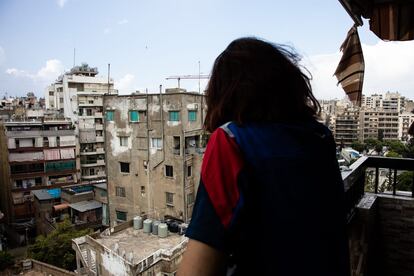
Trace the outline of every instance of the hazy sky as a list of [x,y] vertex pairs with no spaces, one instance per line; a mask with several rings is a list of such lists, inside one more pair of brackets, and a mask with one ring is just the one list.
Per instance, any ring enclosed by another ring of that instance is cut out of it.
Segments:
[[[339,2],[334,0],[285,1],[187,0],[112,0],[0,0],[0,95],[23,95],[32,90],[39,96],[43,96],[44,88],[58,76],[73,66],[73,49],[76,48],[76,63],[86,62],[99,69],[100,75],[107,76],[107,64],[111,62],[111,73],[121,94],[126,94],[138,90],[158,91],[160,83],[165,87],[174,87],[178,84],[173,80],[164,80],[171,75],[198,74],[198,62],[200,61],[202,73],[209,73],[215,58],[233,39],[243,36],[256,36],[270,41],[294,46],[303,57],[303,61],[313,76],[314,93],[319,98],[342,98],[345,94],[337,86],[333,74],[340,57],[339,48],[353,23]],[[364,50],[366,69],[364,94],[398,91],[414,99],[414,42],[387,43],[379,40],[370,30],[366,21],[359,31]],[[189,90],[198,90],[198,81],[181,80],[181,86]]]

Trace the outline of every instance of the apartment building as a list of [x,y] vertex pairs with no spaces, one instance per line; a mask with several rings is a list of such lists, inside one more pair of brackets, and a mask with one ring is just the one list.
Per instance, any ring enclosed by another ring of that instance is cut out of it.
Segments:
[[405,142],[409,140],[410,138],[408,131],[410,126],[414,121],[414,113],[410,112],[401,112],[403,113],[399,114],[399,118],[398,125],[399,123],[398,132],[398,139]]
[[98,72],[97,68],[89,67],[87,63],[80,66],[75,66],[68,72],[59,77],[57,81],[48,87],[45,95],[47,108],[61,111],[66,118],[70,118],[76,127],[76,133],[79,143],[81,174],[81,178],[82,182],[92,182],[106,178],[105,169],[105,163],[103,117],[103,95],[108,94],[117,94],[117,90],[113,89],[113,80],[98,76]]
[[199,181],[199,170],[206,141],[203,129],[203,125],[205,110],[204,95],[188,92],[182,89],[167,89],[165,93],[151,94],[140,94],[124,96],[108,95],[104,97],[106,152],[108,183],[108,191],[111,225],[132,219],[136,215],[147,214],[156,219],[160,219],[167,215],[186,221],[191,217],[193,205]]
[[355,141],[359,140],[360,130],[359,116],[360,112],[358,108],[346,108],[340,113],[335,116],[335,126],[332,130],[337,144],[343,147],[349,146]]
[[20,222],[24,224],[34,218],[33,197],[32,190],[58,188],[64,185],[76,184],[80,178],[77,172],[75,131],[71,122],[63,119],[39,118],[37,119],[29,119],[11,120],[4,122],[0,125],[0,162],[1,166],[0,181],[0,209],[5,213],[7,222],[11,225],[18,227]]
[[405,109],[405,107],[407,99],[399,93],[397,92],[386,92],[385,95],[379,94],[374,94],[370,96],[367,96],[363,95],[362,102],[361,106],[364,108],[371,109],[381,108],[388,111],[394,111],[403,112]]
[[397,140],[399,137],[399,113],[397,109],[391,109],[378,108],[374,109],[365,109],[361,111],[361,136],[362,140],[370,139],[387,140]]

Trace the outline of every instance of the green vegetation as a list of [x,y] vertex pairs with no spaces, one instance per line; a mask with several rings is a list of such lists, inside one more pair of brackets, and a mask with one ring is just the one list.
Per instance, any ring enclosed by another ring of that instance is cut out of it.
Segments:
[[0,271],[2,271],[14,265],[14,258],[11,254],[6,251],[0,251]]
[[57,228],[46,237],[42,235],[38,236],[35,243],[28,248],[28,255],[32,258],[62,268],[73,271],[76,267],[76,262],[75,253],[72,248],[72,244],[71,240],[78,237],[86,235],[90,233],[90,229],[80,230],[75,230],[70,224],[69,220],[66,220],[58,224]]
[[405,144],[398,140],[392,140],[382,141],[374,139],[366,139],[364,143],[357,141],[353,142],[351,145],[352,148],[360,152],[371,150],[373,149],[377,152],[382,152],[383,147],[387,147],[388,151],[387,157],[397,157],[410,158],[414,158],[414,139],[412,139],[407,143]]

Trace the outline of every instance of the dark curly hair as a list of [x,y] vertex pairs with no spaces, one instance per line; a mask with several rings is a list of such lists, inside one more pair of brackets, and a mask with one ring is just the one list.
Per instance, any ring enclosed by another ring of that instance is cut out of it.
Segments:
[[314,117],[319,113],[320,105],[312,93],[309,77],[302,72],[298,64],[300,58],[293,50],[285,46],[272,44],[256,38],[239,38],[230,43],[226,49],[216,58],[206,93],[206,99],[208,108],[205,121],[205,128],[211,132],[226,122],[231,121],[241,124],[251,122],[265,123],[276,122],[294,122],[306,120]]

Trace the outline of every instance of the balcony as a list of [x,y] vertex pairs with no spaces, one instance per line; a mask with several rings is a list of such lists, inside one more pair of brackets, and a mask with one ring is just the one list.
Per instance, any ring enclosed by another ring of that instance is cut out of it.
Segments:
[[101,112],[95,112],[94,115],[94,117],[98,118],[102,118],[103,117],[103,113]]
[[102,136],[97,136],[96,138],[96,142],[104,142],[104,137]]
[[89,175],[82,175],[82,179],[87,180],[101,179],[106,177],[105,173],[103,172],[98,172],[97,174]]
[[362,157],[350,166],[351,170],[342,173],[345,187],[348,219],[348,228],[350,235],[350,242],[351,262],[354,275],[411,275],[414,262],[414,219],[414,183],[414,175],[405,174],[412,180],[405,181],[406,185],[402,188],[400,177],[402,171],[414,171],[414,159],[374,157]]
[[95,127],[96,130],[103,130],[103,124],[96,124]]

